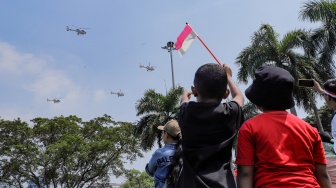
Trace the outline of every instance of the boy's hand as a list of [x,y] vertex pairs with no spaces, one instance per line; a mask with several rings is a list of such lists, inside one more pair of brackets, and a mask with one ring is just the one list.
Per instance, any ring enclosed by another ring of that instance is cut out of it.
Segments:
[[191,97],[191,96],[193,93],[191,91],[185,90],[183,94],[183,96],[187,97],[188,99],[189,101]]
[[231,78],[232,76],[232,70],[229,68],[231,67],[229,67],[225,64],[222,65],[228,76],[229,75]]
[[323,93],[323,90],[320,85],[316,80],[313,80],[314,84],[314,86],[312,88],[313,90],[319,92],[319,93]]
[[190,98],[191,98],[192,92],[187,90],[185,90],[182,95],[180,103],[181,104],[185,102],[189,102]]

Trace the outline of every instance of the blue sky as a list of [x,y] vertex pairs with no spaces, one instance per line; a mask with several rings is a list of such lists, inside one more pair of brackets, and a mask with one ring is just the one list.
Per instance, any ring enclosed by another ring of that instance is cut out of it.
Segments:
[[[148,1],[82,0],[56,1],[34,0],[30,1],[10,0],[2,0],[0,4],[0,72],[1,76],[0,83],[1,90],[0,95],[0,118],[11,120],[19,117],[25,121],[38,117],[48,117],[75,115],[87,120],[106,114],[111,115],[114,120],[133,122],[141,117],[136,117],[135,104],[137,100],[141,98],[147,89],[154,89],[158,92],[164,94],[166,90],[172,87],[170,56],[166,50],[160,49],[170,41],[175,42],[187,21],[212,51],[220,62],[228,64],[232,68],[235,79],[238,68],[234,63],[237,56],[241,50],[250,44],[251,35],[264,23],[271,24],[281,37],[288,31],[304,28],[308,29],[316,27],[316,24],[300,21],[298,15],[304,1],[298,0],[284,0],[280,1],[270,0],[240,1],[225,0],[197,1],[186,0],[182,1]],[[185,55],[181,58],[176,51],[173,51],[175,85],[179,85],[189,89],[192,84],[194,73],[198,67],[205,63],[216,62],[199,41],[195,40]],[[142,170],[152,154],[148,153],[128,168]],[[86,28],[87,35],[77,36],[75,32],[66,32],[66,26]],[[155,66],[155,71],[149,72],[139,68],[139,64],[149,64]],[[118,97],[109,93],[121,90],[125,93],[125,97]],[[60,98],[61,102],[57,104],[47,102],[47,98]],[[239,87],[244,91],[247,86],[240,83]]]

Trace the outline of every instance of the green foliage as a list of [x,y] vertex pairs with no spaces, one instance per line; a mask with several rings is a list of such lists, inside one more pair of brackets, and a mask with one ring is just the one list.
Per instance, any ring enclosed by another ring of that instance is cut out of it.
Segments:
[[320,71],[325,73],[325,77],[322,77],[322,80],[326,80],[329,77],[333,77],[335,73],[335,66],[333,57],[336,51],[336,1],[332,0],[314,0],[305,2],[299,16],[303,20],[307,20],[314,23],[318,22],[321,23],[319,27],[313,30],[311,37],[314,45],[316,49],[317,58],[320,65]]
[[[322,125],[324,129],[324,131],[331,132],[331,120],[334,113],[333,109],[330,108],[325,104],[318,109],[318,113],[321,120]],[[304,120],[310,124],[315,127],[317,127],[315,116],[314,114],[309,114],[306,118],[302,119]]]
[[125,173],[126,179],[126,181],[119,187],[122,188],[153,188],[154,186],[154,178],[150,176],[145,172],[143,171],[141,172],[137,170],[133,169],[128,171]]
[[[254,79],[254,73],[257,68],[264,65],[274,65],[285,69],[292,74],[297,84],[297,79],[307,78],[305,79],[312,78],[318,80],[326,74],[321,71],[321,67],[312,54],[315,49],[311,41],[310,34],[307,30],[295,30],[286,33],[282,39],[278,39],[279,35],[275,31],[272,26],[263,23],[260,28],[252,36],[251,44],[242,51],[237,58],[237,63],[240,67],[238,74],[238,80],[246,84],[249,78]],[[313,108],[310,97],[311,95],[307,89],[295,85],[293,95],[297,106],[303,107],[306,112],[311,112]]]
[[255,105],[249,101],[245,104],[244,104],[243,108],[243,112],[245,120],[245,121],[259,114],[261,112],[257,109],[256,105]]
[[173,88],[165,95],[158,93],[156,93],[154,89],[150,89],[145,92],[143,97],[137,101],[136,108],[137,112],[137,116],[142,116],[138,122],[137,122],[135,134],[140,135],[141,139],[141,146],[143,150],[147,151],[151,149],[154,145],[156,140],[160,148],[161,146],[161,132],[157,130],[157,125],[163,125],[167,122],[172,119],[177,119],[177,115],[179,110],[179,99],[183,92],[183,88],[179,86],[180,87]]
[[19,120],[9,121],[0,120],[0,164],[1,162],[0,176],[2,181],[19,188],[24,182],[31,182],[42,188],[43,184],[49,187],[81,187],[90,185],[96,183],[109,181],[109,173],[119,176],[123,173],[124,169],[123,165],[125,160],[130,161],[134,161],[137,156],[142,156],[139,145],[139,139],[133,136],[134,127],[131,123],[123,122],[115,122],[109,115],[105,115],[86,122],[75,116],[63,117],[56,117],[52,119],[42,118],[36,118],[32,120],[33,127]]

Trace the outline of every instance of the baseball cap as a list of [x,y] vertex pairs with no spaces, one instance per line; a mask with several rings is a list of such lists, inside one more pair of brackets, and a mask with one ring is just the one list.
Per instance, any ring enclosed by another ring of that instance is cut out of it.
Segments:
[[166,131],[167,133],[173,137],[176,137],[181,131],[177,121],[175,120],[171,120],[169,121],[163,126],[161,125],[157,127],[160,130]]

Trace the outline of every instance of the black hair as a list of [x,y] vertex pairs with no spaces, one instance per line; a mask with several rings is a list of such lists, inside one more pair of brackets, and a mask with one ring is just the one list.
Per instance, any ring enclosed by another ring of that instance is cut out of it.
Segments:
[[194,86],[201,97],[205,99],[212,99],[214,98],[220,101],[223,97],[225,94],[227,87],[227,76],[226,72],[223,67],[217,64],[212,63],[208,63],[203,65],[199,67],[195,74],[194,81]]
[[182,143],[181,145],[182,137],[180,132],[176,137],[178,137],[179,138],[177,142],[176,143],[176,150],[173,157],[173,161],[171,163],[169,167],[169,171],[167,175],[166,183],[171,186],[175,187],[176,184],[179,178],[182,168],[183,163],[182,154]]
[[[324,84],[323,87],[326,88],[324,89],[333,93],[336,93],[336,79],[329,79],[331,80],[327,80]],[[327,95],[331,98],[335,101],[336,101],[336,98],[332,97],[333,96]]]

